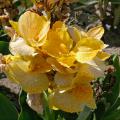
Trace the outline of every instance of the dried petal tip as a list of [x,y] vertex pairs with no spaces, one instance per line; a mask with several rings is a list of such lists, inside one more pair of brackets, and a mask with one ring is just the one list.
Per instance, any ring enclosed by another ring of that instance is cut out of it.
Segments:
[[42,114],[43,112],[43,105],[42,101],[41,94],[27,94],[27,100],[26,100],[29,106],[30,107],[39,114]]

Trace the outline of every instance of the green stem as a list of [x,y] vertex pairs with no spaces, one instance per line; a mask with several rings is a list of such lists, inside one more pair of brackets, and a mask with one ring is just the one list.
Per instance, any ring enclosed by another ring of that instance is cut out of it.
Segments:
[[48,96],[46,92],[43,92],[44,100],[44,120],[55,120],[55,116],[54,111],[49,108],[48,101]]

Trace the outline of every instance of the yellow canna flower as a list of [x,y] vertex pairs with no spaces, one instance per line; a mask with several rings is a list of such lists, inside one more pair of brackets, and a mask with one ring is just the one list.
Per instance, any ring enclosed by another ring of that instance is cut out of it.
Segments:
[[20,16],[20,17],[18,21],[19,22],[10,21],[11,24],[18,34],[20,36],[32,46],[34,46],[35,47],[40,46],[45,43],[45,42],[47,35],[48,29],[49,31],[50,22],[45,16],[41,16],[36,13],[29,11],[26,12]]
[[[100,40],[105,30],[100,26],[91,29],[86,32],[75,27],[71,26],[70,27],[66,26],[64,22],[59,21],[55,22],[50,29],[50,22],[45,16],[41,16],[36,13],[28,11],[23,14],[19,18],[18,22],[10,21],[11,24],[16,31],[17,35],[14,36],[10,42],[10,51],[13,55],[5,56],[5,60],[6,64],[5,71],[9,79],[21,85],[23,89],[27,92],[31,94],[41,93],[45,90],[49,89],[51,90],[49,98],[49,103],[52,108],[60,109],[67,112],[79,112],[83,110],[84,106],[88,106],[92,108],[96,108],[95,101],[93,97],[93,91],[90,85],[91,81],[104,74],[105,67],[104,60],[110,57],[108,53],[101,51],[107,46]],[[54,74],[50,74],[54,70]]]
[[42,91],[47,89],[49,85],[49,81],[45,73],[42,73],[38,71],[28,71],[29,67],[27,66],[29,66],[29,62],[27,61],[22,60],[19,56],[9,56],[11,55],[5,57],[6,63],[5,72],[7,76],[9,79],[10,80],[17,83],[21,85],[23,89],[24,90],[29,93],[41,93]]

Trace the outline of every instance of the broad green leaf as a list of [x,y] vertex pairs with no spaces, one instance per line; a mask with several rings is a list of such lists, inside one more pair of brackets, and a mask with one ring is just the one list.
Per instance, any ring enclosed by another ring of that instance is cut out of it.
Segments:
[[91,109],[87,107],[86,106],[82,112],[81,111],[77,119],[78,120],[88,120],[90,116],[92,113]]
[[0,41],[0,53],[4,54],[8,54],[9,52],[9,43],[4,41]]
[[0,94],[0,120],[17,120],[18,116],[18,113],[16,109],[13,104],[9,101],[7,97],[2,94]]
[[104,101],[101,101],[97,103],[97,109],[95,110],[95,114],[96,120],[101,120],[101,119],[103,116],[105,111],[105,107],[106,107],[104,103]]
[[18,120],[42,120],[37,113],[30,108],[27,104],[26,101],[26,96],[27,96],[25,92],[22,92],[20,96],[20,102],[21,110]]

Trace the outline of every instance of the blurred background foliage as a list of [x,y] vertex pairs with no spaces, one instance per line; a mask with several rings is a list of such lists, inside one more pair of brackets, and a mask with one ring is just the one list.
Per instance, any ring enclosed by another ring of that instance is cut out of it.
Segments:
[[[93,87],[94,91],[96,97],[97,109],[94,111],[87,107],[85,107],[84,111],[80,113],[76,114],[65,113],[65,112],[60,111],[56,111],[50,110],[48,106],[46,104],[45,108],[44,113],[43,115],[39,115],[30,108],[29,107],[26,102],[26,93],[22,91],[20,94],[21,95],[13,96],[14,94],[3,88],[2,89],[0,88],[0,120],[56,120],[120,120],[120,67],[119,60],[118,56],[114,55],[113,55],[107,63],[107,64],[112,65],[112,69],[111,66],[106,72],[106,76],[102,78],[98,78],[95,82],[91,83]],[[115,47],[119,47],[120,45],[120,0],[66,0],[66,1],[63,5],[62,3],[62,7],[61,11],[56,11],[56,13],[53,17],[53,19],[60,19],[64,21],[69,25],[77,25],[82,28],[86,30],[90,29],[90,28],[95,26],[98,24],[102,24],[105,30],[105,33],[102,39],[106,43],[110,45],[110,47],[114,46]],[[9,21],[9,19],[16,20],[18,20],[19,17],[25,10],[33,8],[33,2],[36,3],[36,1],[34,0],[0,0],[0,53],[4,54],[8,54],[9,53],[9,49],[8,48],[10,39],[5,30],[5,26],[10,26]],[[10,95],[11,96],[16,99],[11,99]],[[47,101],[47,96],[45,96],[45,100]],[[6,93],[9,96],[5,97]],[[56,14],[61,13],[59,16]],[[37,3],[41,1],[37,0]],[[54,10],[52,11],[51,9],[51,12],[55,12]],[[2,115],[3,118],[1,118]]]

